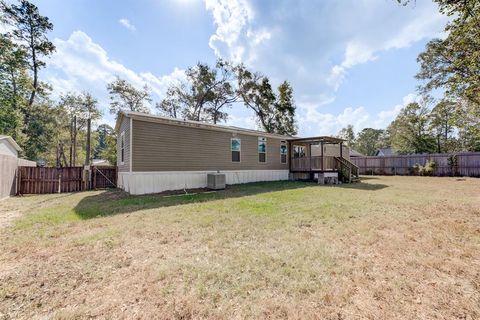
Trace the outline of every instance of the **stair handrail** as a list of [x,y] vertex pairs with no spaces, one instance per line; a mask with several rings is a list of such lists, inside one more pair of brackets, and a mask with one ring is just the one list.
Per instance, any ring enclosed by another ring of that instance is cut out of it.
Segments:
[[[335,159],[341,163],[344,166],[348,168],[350,172],[354,171],[353,172],[354,176],[359,177],[359,167],[347,159],[342,156],[340,157],[335,157]],[[351,173],[349,174],[351,175]],[[349,178],[350,180],[350,177]]]

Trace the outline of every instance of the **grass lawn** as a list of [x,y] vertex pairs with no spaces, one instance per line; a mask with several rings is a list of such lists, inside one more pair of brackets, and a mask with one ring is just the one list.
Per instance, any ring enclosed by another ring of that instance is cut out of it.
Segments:
[[118,191],[101,191],[11,198],[0,203],[0,319],[51,318],[55,319],[112,318],[180,319],[201,318],[227,319],[238,318],[345,319],[480,319],[480,179],[409,177],[367,177],[361,183],[332,187],[300,182],[261,183],[229,187],[226,191],[180,196],[130,196]]

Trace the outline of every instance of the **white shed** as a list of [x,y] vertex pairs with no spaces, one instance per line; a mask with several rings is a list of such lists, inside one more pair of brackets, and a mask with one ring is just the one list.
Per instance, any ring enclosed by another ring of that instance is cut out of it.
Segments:
[[0,154],[3,155],[11,156],[17,158],[18,156],[18,152],[22,150],[12,137],[4,135],[0,135]]
[[4,135],[0,135],[0,200],[5,198],[16,193],[16,172],[19,165],[20,164],[24,166],[34,166],[37,164],[35,162],[22,159],[18,159],[18,153],[22,150],[12,137]]

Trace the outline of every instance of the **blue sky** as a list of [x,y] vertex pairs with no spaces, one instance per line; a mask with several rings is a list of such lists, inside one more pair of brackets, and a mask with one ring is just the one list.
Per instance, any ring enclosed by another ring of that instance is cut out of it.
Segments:
[[[54,85],[56,96],[67,91],[90,91],[97,97],[104,112],[104,121],[113,124],[115,115],[109,115],[106,85],[118,75],[137,86],[147,85],[151,88],[153,101],[160,101],[168,85],[183,80],[183,70],[199,61],[213,64],[217,56],[245,63],[253,69],[268,75],[275,85],[286,79],[293,85],[297,107],[297,116],[301,135],[335,134],[347,124],[353,124],[357,131],[366,126],[384,128],[405,104],[415,99],[418,82],[413,78],[418,69],[416,58],[430,39],[441,36],[446,20],[430,0],[421,0],[408,7],[398,6],[394,0],[344,0],[304,1],[282,0],[272,1],[250,0],[183,0],[95,1],[35,0],[42,14],[47,15],[55,26],[51,36],[58,48],[42,76]],[[256,127],[253,115],[241,105],[235,105],[230,112],[229,124],[252,128]]]

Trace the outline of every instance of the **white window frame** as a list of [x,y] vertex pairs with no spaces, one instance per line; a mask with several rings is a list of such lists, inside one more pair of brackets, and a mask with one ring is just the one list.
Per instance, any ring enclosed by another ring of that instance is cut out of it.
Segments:
[[[280,143],[280,164],[288,164],[288,158],[289,154],[288,145],[286,141],[282,140]],[[286,157],[285,156],[286,161],[284,163],[282,160],[282,146],[285,146],[287,151],[285,155]]]
[[125,132],[124,130],[121,134],[120,139],[120,164],[123,165],[125,164]]
[[[267,142],[267,138],[265,137],[258,137],[257,142],[257,149],[258,163],[262,164],[266,164],[267,162],[267,149],[268,145]],[[265,152],[260,152],[259,149],[260,142],[266,143],[265,144]],[[260,161],[260,154],[263,153],[265,154],[265,161],[263,162]]]
[[[241,138],[237,137],[232,137],[230,140],[230,150],[231,148],[230,158],[232,163],[241,163],[242,155],[242,143]],[[232,141],[235,140],[239,140],[240,142],[240,150],[233,150],[232,147]],[[232,152],[235,152],[233,151],[239,152],[239,161],[233,161],[232,156]]]

